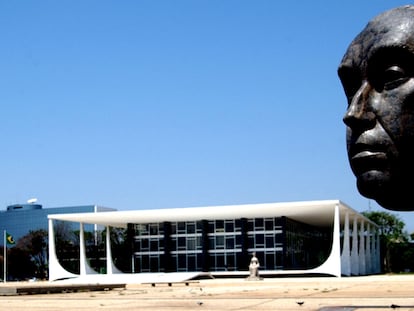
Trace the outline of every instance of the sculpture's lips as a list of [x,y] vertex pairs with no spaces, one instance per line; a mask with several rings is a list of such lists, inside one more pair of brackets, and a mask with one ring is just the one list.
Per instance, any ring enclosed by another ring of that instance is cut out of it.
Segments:
[[376,151],[371,151],[365,150],[367,151],[363,151],[359,152],[352,157],[353,159],[366,158],[373,158],[371,157],[378,158],[386,158],[386,154],[384,152]]
[[372,170],[382,170],[388,166],[388,160],[387,156],[385,152],[376,151],[372,151],[364,150],[366,151],[361,151],[352,156],[350,160],[353,170],[357,173],[361,173],[366,172]]

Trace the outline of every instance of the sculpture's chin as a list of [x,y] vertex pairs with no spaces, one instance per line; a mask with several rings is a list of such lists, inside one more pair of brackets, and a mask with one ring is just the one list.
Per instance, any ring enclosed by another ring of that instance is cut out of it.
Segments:
[[380,198],[376,199],[376,202],[384,208],[389,210],[396,211],[413,211],[414,209],[414,203],[412,198],[390,198],[386,197],[384,198]]
[[414,211],[414,192],[413,187],[410,187],[408,183],[402,180],[398,182],[391,180],[389,172],[377,171],[370,171],[362,174],[357,177],[357,188],[361,195],[374,200],[385,209],[397,211]]
[[374,199],[389,188],[391,183],[390,174],[387,172],[376,170],[371,170],[357,175],[357,187],[359,191],[363,196]]

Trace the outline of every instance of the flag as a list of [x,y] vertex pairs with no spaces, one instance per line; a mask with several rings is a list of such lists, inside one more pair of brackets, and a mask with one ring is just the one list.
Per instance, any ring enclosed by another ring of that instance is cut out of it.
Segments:
[[12,245],[16,243],[15,242],[13,238],[13,236],[6,232],[6,240],[8,245]]

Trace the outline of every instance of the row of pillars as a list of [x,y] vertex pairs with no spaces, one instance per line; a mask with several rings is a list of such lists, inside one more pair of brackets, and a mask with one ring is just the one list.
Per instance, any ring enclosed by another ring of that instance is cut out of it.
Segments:
[[380,243],[378,231],[374,228],[371,228],[370,222],[365,224],[364,219],[360,218],[356,215],[353,219],[352,232],[350,228],[350,222],[348,211],[345,215],[343,231],[343,238],[341,260],[341,274],[349,276],[352,275],[365,275],[377,273],[381,272],[380,261]]
[[[334,236],[331,254],[326,262],[319,267],[315,269],[315,272],[323,272],[339,276],[342,274],[347,276],[354,275],[366,275],[380,272],[380,248],[379,235],[375,228],[371,228],[370,223],[365,224],[364,219],[355,215],[353,222],[352,233],[350,228],[349,213],[345,213],[343,232],[342,252],[339,259],[340,248],[339,243],[339,233],[340,229],[339,218],[339,207],[335,206],[334,229]],[[49,280],[55,280],[61,278],[79,277],[63,268],[60,264],[56,254],[53,220],[49,218]],[[94,274],[98,273],[90,267],[87,261],[84,234],[84,225],[80,222],[80,276]],[[106,229],[106,245],[107,263],[106,261],[107,274],[121,273],[115,266],[112,259],[110,237],[109,225]]]

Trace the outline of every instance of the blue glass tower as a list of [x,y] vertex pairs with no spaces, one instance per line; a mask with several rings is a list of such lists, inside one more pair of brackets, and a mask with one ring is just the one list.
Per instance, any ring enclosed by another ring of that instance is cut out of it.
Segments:
[[[6,231],[11,234],[16,242],[31,231],[33,231],[41,229],[48,230],[48,222],[47,215],[52,214],[80,213],[87,212],[95,212],[114,211],[115,209],[92,205],[74,206],[64,207],[44,208],[39,204],[14,204],[9,206],[8,206],[6,211],[0,211],[0,232]],[[79,223],[70,223],[70,224],[74,230],[79,230]],[[85,227],[85,231],[93,231],[93,224]]]

